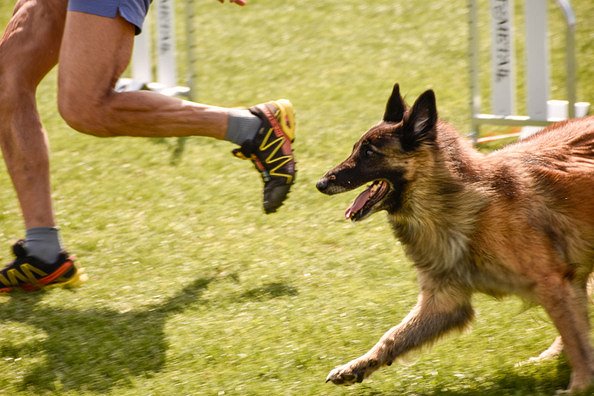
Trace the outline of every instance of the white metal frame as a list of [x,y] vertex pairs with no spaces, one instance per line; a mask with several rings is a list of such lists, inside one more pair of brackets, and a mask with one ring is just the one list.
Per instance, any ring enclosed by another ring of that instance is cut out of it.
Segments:
[[[131,78],[121,78],[116,85],[116,90],[123,91],[130,91],[146,89],[170,96],[174,96],[192,100],[193,95],[192,88],[194,77],[192,71],[195,60],[193,48],[191,44],[192,31],[193,1],[189,0],[186,3],[186,47],[187,73],[185,85],[179,85],[177,55],[177,49],[175,26],[175,7],[174,0],[156,0],[151,7],[144,24],[142,33],[135,37],[134,47],[131,62]],[[156,33],[153,40],[151,18],[155,18]]]
[[[544,126],[560,119],[551,117],[549,109],[551,105],[549,99],[549,67],[547,37],[547,0],[525,0],[526,38],[525,46],[527,115],[518,115],[515,110],[515,65],[513,21],[513,0],[490,0],[492,23],[492,94],[493,114],[481,113],[479,32],[478,23],[478,0],[469,0],[470,32],[469,37],[470,57],[471,111],[471,137],[476,141],[479,135],[480,126],[484,124],[514,126]],[[567,117],[571,118],[575,117],[576,85],[575,33],[576,18],[569,0],[555,0],[563,12],[566,28],[565,64],[566,72]]]

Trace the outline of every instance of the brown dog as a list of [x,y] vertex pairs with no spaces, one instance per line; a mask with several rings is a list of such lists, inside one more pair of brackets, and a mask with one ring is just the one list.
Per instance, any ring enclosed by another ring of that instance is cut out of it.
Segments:
[[594,378],[594,351],[590,343],[586,285],[594,264],[594,117],[572,120],[553,125],[527,139],[487,155],[479,153],[448,124],[438,120],[433,90],[425,91],[408,110],[395,84],[382,121],[364,134],[346,160],[325,174],[316,187],[325,194],[338,194],[371,182],[346,211],[346,218],[356,222],[378,211],[386,210],[394,232],[417,270],[420,289],[418,303],[401,323],[387,331],[375,346],[362,356],[332,370],[326,379],[336,384],[360,382],[374,371],[406,353],[438,339],[447,332],[465,327],[473,318],[471,295],[478,291],[495,296],[514,294],[543,306],[560,333],[560,337],[541,357],[553,355],[563,349],[572,368],[570,390],[583,390],[590,386]]

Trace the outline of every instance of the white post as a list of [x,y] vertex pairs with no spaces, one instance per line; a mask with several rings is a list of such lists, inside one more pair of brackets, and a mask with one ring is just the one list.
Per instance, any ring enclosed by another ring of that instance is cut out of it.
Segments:
[[157,9],[157,71],[157,82],[167,87],[173,87],[177,85],[177,75],[175,43],[175,35],[174,12],[175,14],[174,0],[160,0],[156,3]]
[[493,114],[501,116],[507,116],[515,113],[515,71],[513,29],[513,0],[491,0],[492,28],[492,108]]
[[147,84],[152,81],[152,58],[151,54],[152,46],[151,33],[149,16],[148,14],[143,25],[141,34],[135,37],[132,58],[132,80],[141,85]]
[[[547,120],[547,101],[549,97],[549,58],[547,30],[547,0],[525,0],[525,18],[526,40],[525,51],[526,73],[526,89],[527,111],[529,118],[537,120]],[[573,80],[571,84],[576,84]]]

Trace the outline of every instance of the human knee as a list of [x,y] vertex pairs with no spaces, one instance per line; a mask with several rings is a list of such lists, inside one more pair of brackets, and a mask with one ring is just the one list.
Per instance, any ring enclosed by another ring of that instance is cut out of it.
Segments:
[[85,98],[78,95],[71,94],[67,95],[59,92],[58,99],[58,108],[62,117],[70,127],[77,131],[82,133],[99,137],[110,137],[115,135],[110,132],[109,122],[110,118],[106,113],[104,104],[99,100],[95,98]]

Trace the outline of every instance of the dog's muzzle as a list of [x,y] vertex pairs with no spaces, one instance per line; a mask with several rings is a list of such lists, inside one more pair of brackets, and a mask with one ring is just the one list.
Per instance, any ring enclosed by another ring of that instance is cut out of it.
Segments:
[[316,184],[316,188],[321,192],[325,194],[332,194],[337,192],[331,187],[335,185],[332,183],[336,180],[336,176],[332,174],[325,174]]
[[329,183],[328,179],[324,177],[325,178],[320,179],[316,184],[316,188],[321,192],[324,193],[324,192],[328,187]]

